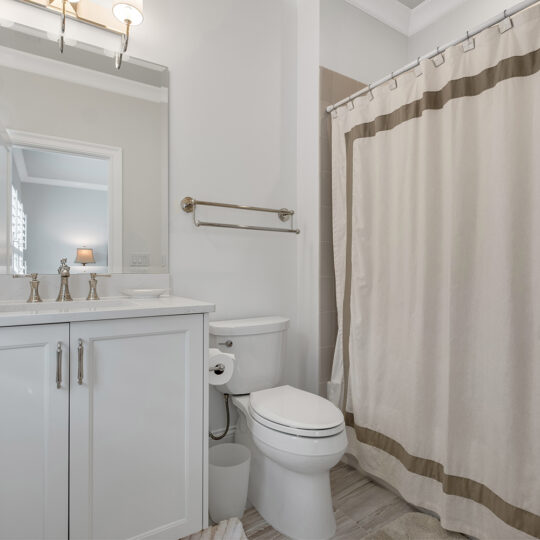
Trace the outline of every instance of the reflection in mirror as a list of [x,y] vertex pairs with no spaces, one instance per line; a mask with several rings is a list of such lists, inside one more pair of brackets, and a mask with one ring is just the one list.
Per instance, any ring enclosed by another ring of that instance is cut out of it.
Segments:
[[[0,26],[0,213],[0,273],[56,273],[60,258],[66,257],[74,272],[168,273],[168,72],[165,67],[126,57],[120,71],[115,70],[110,58],[100,50],[84,44],[67,45],[63,55],[58,54],[57,44],[38,32],[16,25],[8,28]],[[79,248],[92,249],[92,256],[86,262],[76,256]]]
[[84,247],[92,250],[93,257],[79,260],[89,260],[89,272],[104,272],[108,271],[109,229],[109,190],[110,164],[107,158],[65,153],[14,145],[12,152],[12,198],[11,219],[12,241],[12,268],[14,273],[56,273],[59,259],[67,257],[73,273],[86,270],[86,264],[76,263],[77,249]]

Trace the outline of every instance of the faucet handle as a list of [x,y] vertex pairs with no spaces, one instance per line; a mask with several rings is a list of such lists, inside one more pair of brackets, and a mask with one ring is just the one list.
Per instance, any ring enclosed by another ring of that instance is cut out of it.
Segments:
[[13,274],[12,277],[15,278],[31,278],[33,282],[34,281],[37,281],[38,275],[37,273],[33,273],[29,274]]
[[13,274],[12,277],[15,278],[31,278],[30,285],[30,294],[27,303],[34,303],[43,302],[39,294],[39,285],[40,281],[37,279],[39,274],[35,273],[29,274]]
[[109,274],[104,274],[90,273],[90,278],[89,282],[90,286],[89,293],[87,299],[88,300],[92,301],[93,300],[99,300],[99,297],[97,291],[97,277],[111,277],[111,275]]

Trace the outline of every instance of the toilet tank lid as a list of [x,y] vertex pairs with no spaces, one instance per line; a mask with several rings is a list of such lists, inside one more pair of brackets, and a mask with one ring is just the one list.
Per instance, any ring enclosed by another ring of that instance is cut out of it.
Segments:
[[289,319],[278,316],[271,316],[269,317],[263,317],[222,321],[210,321],[209,326],[210,334],[218,336],[253,335],[277,332],[286,330],[289,325]]

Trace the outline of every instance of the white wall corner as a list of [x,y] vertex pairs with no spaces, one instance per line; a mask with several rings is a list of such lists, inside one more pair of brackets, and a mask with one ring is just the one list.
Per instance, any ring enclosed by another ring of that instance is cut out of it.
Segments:
[[299,379],[302,387],[314,393],[319,393],[319,209],[320,203],[319,184],[319,78],[320,51],[319,46],[320,8],[319,3],[312,0],[298,0],[298,39],[297,130],[297,199],[300,234],[298,245],[297,269],[298,341],[297,348]]

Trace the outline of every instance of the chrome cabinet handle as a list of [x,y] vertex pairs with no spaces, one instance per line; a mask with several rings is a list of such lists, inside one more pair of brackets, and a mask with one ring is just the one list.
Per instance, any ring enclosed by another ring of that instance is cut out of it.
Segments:
[[77,381],[79,385],[83,385],[83,353],[84,355],[83,343],[82,339],[78,339],[78,364]]
[[231,340],[227,340],[227,341],[220,343],[217,344],[220,345],[221,345],[229,348],[233,346],[233,342]]
[[61,389],[62,377],[62,346],[61,342],[58,342],[57,346],[56,355],[56,361],[57,359],[56,368],[56,383],[57,389]]

